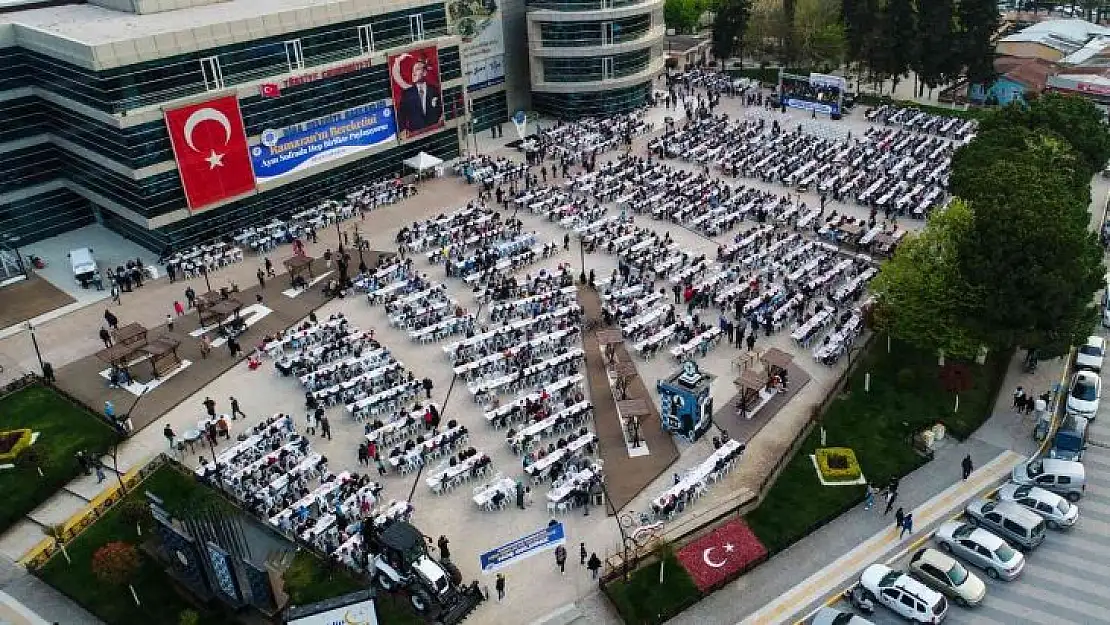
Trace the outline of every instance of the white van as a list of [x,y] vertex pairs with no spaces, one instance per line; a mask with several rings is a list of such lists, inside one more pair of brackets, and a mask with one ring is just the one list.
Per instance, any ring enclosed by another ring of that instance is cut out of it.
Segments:
[[83,288],[87,288],[93,281],[97,273],[97,264],[91,248],[78,248],[71,251],[67,254],[75,279]]

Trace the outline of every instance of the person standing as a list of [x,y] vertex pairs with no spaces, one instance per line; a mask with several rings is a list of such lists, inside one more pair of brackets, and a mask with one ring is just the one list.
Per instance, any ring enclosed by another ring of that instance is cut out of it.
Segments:
[[173,305],[175,313],[179,316],[184,316],[185,312],[184,307],[180,302],[175,300]]
[[114,330],[118,329],[118,319],[111,311],[106,309],[103,316],[107,324],[110,329]]
[[206,333],[201,336],[201,345],[200,349],[201,353],[203,359],[206,359],[212,350],[211,339]]
[[497,595],[497,599],[499,603],[504,599],[506,592],[506,579],[502,573],[498,573],[496,577],[495,588]]
[[174,332],[174,317],[170,314],[166,314],[166,324],[168,332]]
[[580,542],[580,566],[585,566],[587,562],[588,554],[587,550],[585,546],[584,542]]
[[905,514],[903,508],[899,507],[895,513],[895,528],[901,528],[904,522]]
[[754,351],[756,340],[755,332],[753,329],[752,333],[748,334],[746,341],[747,347],[747,351],[751,352]]
[[440,559],[450,561],[449,541],[445,535],[441,535],[438,540],[437,543],[440,555]]
[[433,382],[430,378],[426,377],[422,381],[422,385],[424,390],[426,394],[426,398],[429,399],[431,398],[431,392],[433,388]]
[[322,415],[319,420],[321,432],[321,438],[326,437],[329,441],[333,439],[332,438],[330,427],[330,423],[326,415]]
[[277,276],[274,270],[272,261],[267,257],[264,260],[264,264],[266,271],[266,276],[272,278]]
[[212,418],[216,417],[215,406],[216,406],[215,401],[210,398],[212,397],[207,397],[202,403],[205,409],[207,415]]
[[374,456],[374,458],[377,469],[380,476],[386,476],[387,472],[386,466],[384,460],[380,456],[380,454]]
[[591,554],[587,564],[587,568],[591,571],[592,578],[597,579],[599,575],[599,571],[602,563],[595,552]]
[[231,357],[234,358],[242,354],[242,349],[236,337],[233,336],[228,338],[227,343]]
[[105,348],[112,348],[112,340],[111,335],[107,328],[102,326],[99,332],[99,338],[103,341]]
[[969,477],[973,470],[973,463],[970,454],[967,454],[962,462],[962,479],[966,481]]
[[256,273],[256,276],[259,283],[260,288],[265,288],[265,274],[263,268],[259,267]]
[[170,424],[168,422],[164,427],[163,434],[168,442],[168,446],[171,450],[174,448],[175,434]]
[[195,307],[195,303],[196,295],[195,290],[190,286],[185,289],[184,294],[186,298],[188,307],[191,309]]
[[565,566],[567,558],[567,551],[563,545],[558,545],[555,550],[555,557],[556,563],[560,571],[560,574],[565,574]]
[[233,396],[229,398],[231,409],[231,414],[232,420],[236,420],[238,416],[242,416],[245,420],[247,416],[241,409],[238,400]]
[[102,483],[106,478],[104,472],[102,468],[102,464],[98,461],[93,461],[95,462],[94,467],[97,480],[97,484]]
[[913,521],[912,512],[906,514],[903,519],[902,524],[901,530],[899,538],[901,539],[908,532],[912,537],[913,529]]

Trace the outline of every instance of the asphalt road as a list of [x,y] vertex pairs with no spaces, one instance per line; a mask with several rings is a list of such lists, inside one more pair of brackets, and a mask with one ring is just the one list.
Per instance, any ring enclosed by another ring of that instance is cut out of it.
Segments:
[[[1080,519],[1072,530],[1050,531],[1045,542],[1033,552],[1026,554],[1027,564],[1021,576],[1012,582],[990,580],[979,568],[967,567],[988,585],[987,597],[981,605],[971,608],[961,608],[951,603],[946,623],[1015,625],[1026,624],[1077,624],[1110,623],[1110,550],[1110,398],[1100,406],[1098,418],[1090,425],[1090,443],[1083,460],[1087,475],[1086,494],[1079,503]],[[878,624],[905,623],[884,606],[877,606],[870,620]],[[902,570],[907,570],[909,555],[891,565]],[[1110,362],[1102,375],[1104,387],[1110,383]],[[848,609],[844,601],[834,607]],[[932,539],[921,547],[936,545]]]

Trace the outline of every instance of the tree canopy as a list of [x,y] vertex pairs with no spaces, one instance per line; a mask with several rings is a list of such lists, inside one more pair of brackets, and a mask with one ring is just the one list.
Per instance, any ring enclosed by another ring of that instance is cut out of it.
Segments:
[[695,29],[704,8],[702,0],[666,0],[664,6],[664,20],[667,27],[676,29],[677,32],[689,32]]
[[727,59],[733,56],[743,57],[743,39],[751,13],[751,0],[722,0],[716,8],[714,19],[712,38],[712,50],[715,57],[722,59]]

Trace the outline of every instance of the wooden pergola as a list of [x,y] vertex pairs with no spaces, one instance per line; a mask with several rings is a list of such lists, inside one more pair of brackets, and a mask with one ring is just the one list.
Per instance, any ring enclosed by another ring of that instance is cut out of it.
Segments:
[[95,353],[98,359],[112,366],[126,369],[129,362],[133,359],[134,355],[142,349],[143,345],[135,343],[126,344],[120,343],[116,343],[112,347],[103,349]]
[[315,278],[312,266],[315,258],[305,255],[296,255],[284,260],[283,263],[289,275],[291,286],[296,284],[297,278],[302,277],[305,272],[309,277],[305,280],[306,284]]
[[767,381],[776,376],[780,376],[787,371],[787,367],[793,362],[793,356],[785,352],[778,348],[770,348],[763,353],[760,358],[766,369],[767,373]]
[[114,342],[118,345],[128,346],[129,345],[142,345],[146,343],[147,337],[147,329],[143,325],[136,322],[132,322],[116,329],[113,334]]
[[746,369],[741,372],[740,377],[733,381],[738,390],[738,405],[737,405],[739,416],[746,418],[750,418],[750,411],[755,407],[760,395],[760,391],[766,387],[766,382],[760,374],[751,369]]
[[236,298],[229,298],[227,299],[218,299],[214,301],[210,299],[201,300],[197,300],[198,317],[202,328],[207,326],[209,322],[214,321],[216,325],[222,325],[230,316],[235,315],[237,316],[243,305],[241,301]]
[[150,357],[155,378],[177,367],[181,362],[176,350],[181,344],[181,340],[169,334],[164,334],[142,348]]
[[601,348],[607,363],[612,364],[616,361],[616,346],[622,344],[624,340],[621,329],[604,329],[596,332],[595,335]]
[[632,442],[632,447],[637,447],[641,444],[640,429],[640,425],[643,418],[653,414],[645,399],[629,399],[627,400],[621,400],[616,402],[617,410],[626,428],[628,437]]

